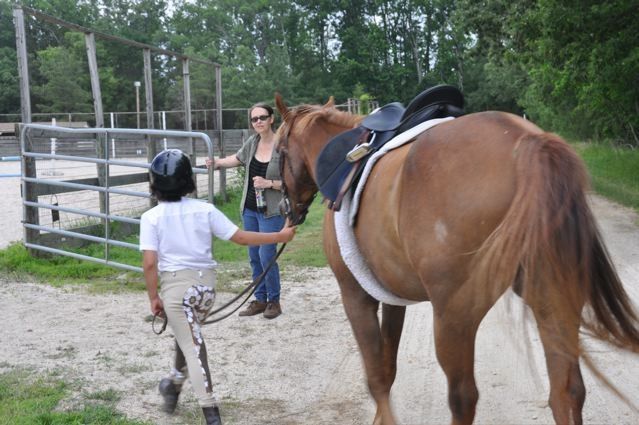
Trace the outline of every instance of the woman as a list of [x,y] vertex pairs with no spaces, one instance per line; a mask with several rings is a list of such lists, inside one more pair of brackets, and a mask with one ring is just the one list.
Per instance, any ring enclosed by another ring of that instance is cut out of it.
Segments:
[[[255,134],[248,138],[235,155],[207,161],[207,166],[213,165],[214,169],[242,166],[246,168],[242,199],[240,207],[244,229],[248,231],[265,232],[277,232],[284,226],[284,220],[279,211],[281,180],[279,173],[279,155],[275,149],[277,141],[272,127],[274,122],[274,111],[268,104],[258,103],[250,108],[250,118]],[[272,319],[278,317],[282,312],[280,302],[280,277],[278,264],[274,263],[254,292],[255,298],[246,309],[240,312],[239,316],[252,316],[262,313],[265,318]],[[276,244],[269,245],[250,246],[248,250],[253,279],[262,274],[276,254]],[[264,201],[265,208],[257,203]],[[256,192],[260,198],[256,200]]]
[[[150,171],[151,193],[158,201],[158,205],[142,214],[140,228],[140,249],[143,253],[143,267],[146,286],[153,315],[165,315],[175,336],[176,346],[175,364],[169,376],[160,381],[159,390],[164,399],[163,410],[171,414],[175,409],[184,381],[189,377],[208,425],[221,425],[221,419],[216,399],[213,394],[205,343],[202,337],[200,324],[212,309],[215,298],[216,263],[212,256],[211,244],[213,236],[242,245],[274,244],[291,240],[295,232],[295,227],[285,228],[276,233],[254,232],[241,230],[213,205],[198,200],[184,197],[195,189],[190,159],[181,150],[171,149],[159,153],[151,163]],[[159,292],[161,280],[161,297]]]

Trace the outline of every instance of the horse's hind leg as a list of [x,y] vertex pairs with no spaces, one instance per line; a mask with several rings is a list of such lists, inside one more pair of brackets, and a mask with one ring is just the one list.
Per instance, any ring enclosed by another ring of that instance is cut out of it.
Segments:
[[479,297],[475,286],[469,285],[460,286],[450,297],[433,298],[434,323],[435,345],[438,362],[446,375],[448,386],[448,401],[452,416],[451,424],[456,425],[471,424],[474,419],[479,395],[474,376],[475,343],[477,331],[481,322],[487,313],[501,295],[500,293],[483,293]]
[[555,315],[536,305],[531,305],[536,319],[545,354],[550,386],[549,404],[553,414],[554,419],[557,424],[575,425],[582,425],[582,410],[585,399],[585,389],[579,365],[579,331],[580,317],[576,314],[571,314],[564,310],[558,313],[562,315],[559,321]]
[[482,315],[479,319],[467,321],[462,311],[456,314],[448,312],[444,315],[440,316],[435,313],[434,327],[436,352],[439,363],[447,377],[448,385],[448,401],[452,416],[452,425],[472,424],[479,395],[474,378],[474,362],[475,340],[476,334]]

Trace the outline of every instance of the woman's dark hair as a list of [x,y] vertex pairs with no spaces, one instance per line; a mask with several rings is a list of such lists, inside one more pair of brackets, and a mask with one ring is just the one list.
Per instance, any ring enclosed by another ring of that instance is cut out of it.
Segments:
[[265,103],[258,103],[251,106],[251,108],[249,110],[249,115],[251,114],[253,110],[257,108],[261,108],[267,110],[268,114],[271,116],[275,115],[274,114],[274,109],[269,105]]

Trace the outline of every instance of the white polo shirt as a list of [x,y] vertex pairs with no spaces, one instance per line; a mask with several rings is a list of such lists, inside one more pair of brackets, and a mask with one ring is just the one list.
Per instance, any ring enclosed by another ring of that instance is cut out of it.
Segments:
[[213,258],[211,251],[213,235],[224,240],[229,240],[239,228],[212,204],[190,198],[183,197],[179,202],[161,202],[156,206],[142,214],[140,228],[140,250],[156,251],[158,255],[158,268],[159,272],[187,269],[208,269],[215,268],[217,264]]

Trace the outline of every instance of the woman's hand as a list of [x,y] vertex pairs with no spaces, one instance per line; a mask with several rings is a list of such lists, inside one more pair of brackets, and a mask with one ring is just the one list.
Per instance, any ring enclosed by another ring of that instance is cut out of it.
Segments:
[[232,168],[241,165],[241,163],[235,154],[227,157],[219,158],[206,158],[205,163],[208,168],[212,168],[216,170],[223,168]]
[[205,162],[207,167],[208,168],[214,167],[213,168],[214,170],[219,168],[216,163],[216,161],[212,158],[206,158]]
[[255,188],[262,189],[270,189],[274,188],[274,184],[273,180],[267,179],[265,179],[259,176],[255,176],[254,178],[253,176],[253,184]]

